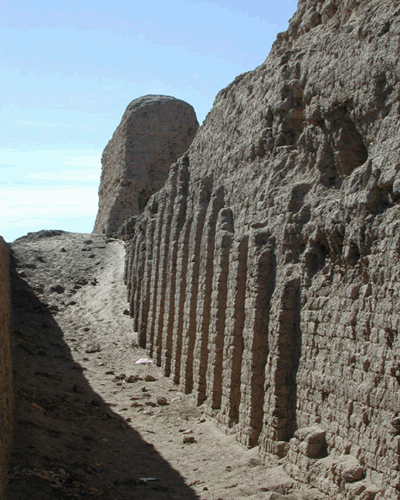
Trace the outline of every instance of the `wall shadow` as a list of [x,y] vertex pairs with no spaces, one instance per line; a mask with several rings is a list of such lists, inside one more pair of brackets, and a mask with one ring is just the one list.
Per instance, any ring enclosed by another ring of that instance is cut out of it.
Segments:
[[[83,368],[73,360],[70,350],[63,338],[63,333],[48,307],[40,301],[28,284],[17,273],[12,262],[11,278],[13,313],[13,327],[12,342],[15,406],[14,438],[6,500],[20,500],[25,497],[34,500],[75,500],[79,499],[116,500],[144,499],[161,500],[199,498],[178,473],[162,458],[151,444],[144,441],[137,431],[111,410],[101,397],[93,391],[85,378]],[[142,478],[157,478],[148,480]]]

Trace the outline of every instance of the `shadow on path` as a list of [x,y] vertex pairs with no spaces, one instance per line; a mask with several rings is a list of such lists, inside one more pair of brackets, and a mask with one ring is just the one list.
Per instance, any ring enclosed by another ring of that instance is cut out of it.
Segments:
[[[81,366],[74,362],[61,330],[47,306],[38,300],[34,292],[24,280],[19,277],[13,263],[12,276],[13,328],[13,364],[16,408],[15,413],[14,442],[6,500],[60,500],[85,499],[118,500],[143,499],[162,500],[199,498],[184,482],[183,478],[157,453],[152,444],[148,443],[118,415],[111,411],[105,402],[89,386]],[[142,478],[157,478],[148,480]]]

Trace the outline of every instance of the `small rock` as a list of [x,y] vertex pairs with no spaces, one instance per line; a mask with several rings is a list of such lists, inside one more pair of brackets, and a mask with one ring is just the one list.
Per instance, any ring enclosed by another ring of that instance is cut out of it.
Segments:
[[104,373],[107,375],[115,375],[115,372],[113,370],[109,370]]
[[37,268],[36,264],[32,263],[27,263],[25,266],[26,268],[31,269],[35,269]]
[[127,309],[126,308],[123,312],[124,315],[129,315],[129,310]]
[[147,375],[146,375],[144,380],[148,382],[158,381],[157,380],[154,376],[153,376],[149,374]]
[[96,344],[91,344],[86,347],[85,352],[86,353],[94,353],[102,351],[100,345],[95,343]]
[[140,390],[143,392],[147,392],[147,391],[146,387],[144,387]]
[[157,405],[157,403],[150,401],[146,401],[145,404],[147,406],[156,407]]
[[197,442],[194,437],[195,436],[185,436],[183,439],[183,444],[190,444],[195,443]]
[[115,379],[118,380],[124,380],[126,379],[126,375],[125,373],[121,373],[121,374],[115,376]]
[[126,420],[124,421],[128,423],[132,421],[130,417],[128,417],[125,419]]
[[64,253],[66,252],[66,249],[63,247],[59,250]]
[[159,397],[157,400],[158,405],[162,406],[167,405],[168,405],[168,402],[166,397]]
[[129,383],[133,383],[140,380],[143,380],[143,378],[138,375],[130,375],[130,376],[126,378],[126,382]]
[[50,290],[59,294],[60,294],[64,293],[65,289],[62,285],[59,284],[51,286]]
[[77,285],[81,285],[84,286],[88,284],[88,280],[86,278],[80,277],[82,278],[78,278],[75,282]]

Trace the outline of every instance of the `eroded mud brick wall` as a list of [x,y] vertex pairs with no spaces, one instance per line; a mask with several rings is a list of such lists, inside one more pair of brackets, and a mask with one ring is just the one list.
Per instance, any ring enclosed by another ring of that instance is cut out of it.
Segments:
[[153,197],[136,223],[134,236],[129,245],[126,272],[134,326],[139,333],[139,341],[184,391],[191,394],[223,428],[230,429],[245,446],[259,446],[261,456],[271,452],[284,458],[285,469],[299,482],[319,488],[322,498],[354,498],[399,499],[400,486],[400,122],[399,118],[400,72],[398,61],[400,32],[400,5],[393,0],[337,1],[301,0],[287,32],[279,35],[266,62],[251,72],[242,75],[218,94],[215,104],[187,153],[172,166],[166,186]]
[[193,107],[184,101],[169,96],[149,95],[133,100],[128,106],[117,128],[102,154],[102,172],[99,190],[99,208],[93,232],[113,235],[119,231],[122,238],[131,233],[130,222],[125,223],[126,219],[141,214],[150,197],[163,186],[168,176],[169,168],[189,147],[198,128],[198,123]]
[[7,480],[7,469],[8,459],[11,451],[12,437],[13,388],[12,383],[11,357],[10,348],[10,314],[11,316],[9,269],[9,247],[0,236],[0,498],[3,498],[4,491]]

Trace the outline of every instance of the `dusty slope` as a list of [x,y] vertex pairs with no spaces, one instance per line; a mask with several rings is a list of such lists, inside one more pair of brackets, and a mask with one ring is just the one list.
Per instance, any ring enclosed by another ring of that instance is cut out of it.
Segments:
[[[147,354],[136,346],[136,335],[132,333],[131,320],[124,312],[127,305],[125,288],[122,282],[124,251],[123,243],[116,241],[107,242],[103,236],[47,232],[40,232],[21,239],[12,245],[17,268],[13,274],[14,325],[14,372],[16,387],[16,429],[10,481],[6,500],[29,499],[33,500],[94,498],[107,500],[152,499],[217,499],[250,498],[257,499],[280,498],[273,490],[287,493],[292,484],[280,469],[268,469],[261,465],[256,449],[249,451],[237,444],[233,436],[226,436],[202,416],[202,411],[153,365],[142,365],[134,363]],[[160,398],[166,398],[168,405],[156,403]],[[151,381],[144,380],[150,375],[157,380]],[[139,478],[157,478],[147,482]],[[188,438],[196,442],[183,443]],[[304,498],[298,492],[296,498]]]

